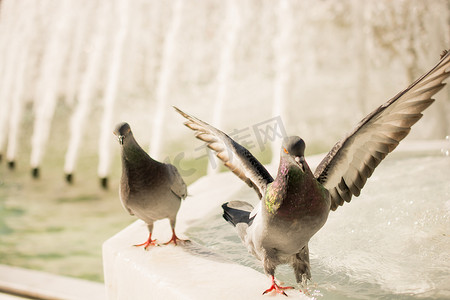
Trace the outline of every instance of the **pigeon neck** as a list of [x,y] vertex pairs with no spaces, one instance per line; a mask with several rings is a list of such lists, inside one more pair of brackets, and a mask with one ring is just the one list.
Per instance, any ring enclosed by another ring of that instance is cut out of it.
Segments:
[[154,161],[140,146],[134,138],[133,136],[129,136],[125,141],[123,146],[122,147],[123,155],[122,157],[125,162],[129,164],[134,164],[141,165]]
[[288,162],[282,156],[278,170],[277,176],[274,181],[270,185],[267,190],[265,196],[265,203],[266,209],[269,213],[274,214],[276,213],[282,204],[284,199],[285,199],[287,194],[289,182],[291,177],[290,174],[294,171],[291,171]]
[[310,181],[312,176],[308,176],[308,169],[305,174],[296,164],[291,162],[287,159],[282,157],[279,165],[277,177],[266,193],[266,207],[268,212],[274,214],[296,214],[296,212],[302,205],[301,200],[305,190],[308,186],[308,181]]

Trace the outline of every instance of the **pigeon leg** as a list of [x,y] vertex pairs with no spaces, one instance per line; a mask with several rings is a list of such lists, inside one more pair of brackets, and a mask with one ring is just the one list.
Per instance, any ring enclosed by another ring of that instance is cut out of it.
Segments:
[[150,246],[158,246],[160,245],[156,243],[156,239],[154,240],[151,239],[151,235],[152,235],[150,231],[149,236],[146,242],[139,244],[133,245],[137,247],[144,246],[145,251]]
[[283,291],[286,289],[292,289],[294,288],[290,286],[284,287],[277,284],[273,275],[271,275],[272,284],[271,287],[263,292],[263,295],[274,290],[278,293],[287,296],[287,294]]
[[177,237],[175,231],[173,227],[172,229],[172,238],[167,242],[163,244],[166,245],[167,245],[172,242],[176,245],[177,245],[177,241],[183,241]]
[[175,225],[176,221],[175,216],[174,218],[170,218],[170,224],[172,231],[172,236],[170,240],[167,242],[163,244],[166,245],[172,242],[176,245],[177,245],[177,241],[181,241],[184,242],[188,240],[183,240],[177,237],[176,233],[175,232]]
[[309,252],[308,245],[306,245],[302,250],[293,257],[293,262],[292,267],[293,267],[297,282],[301,287],[300,291],[307,295],[308,295],[308,287],[307,285],[308,281],[311,277],[309,259]]
[[148,237],[147,241],[141,244],[133,245],[137,247],[144,246],[144,248],[146,251],[148,247],[151,246],[158,246],[160,245],[156,243],[156,239],[153,240],[151,239],[152,235],[153,228],[153,224],[147,224],[148,229],[149,233],[149,237]]

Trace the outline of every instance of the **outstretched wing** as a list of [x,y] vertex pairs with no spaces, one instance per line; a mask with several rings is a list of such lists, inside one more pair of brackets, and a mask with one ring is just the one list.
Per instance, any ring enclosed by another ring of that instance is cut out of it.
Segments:
[[387,154],[394,150],[402,139],[406,137],[410,131],[412,125],[416,123],[422,116],[421,112],[434,102],[433,95],[444,87],[443,80],[450,75],[450,53],[445,51],[438,64],[408,87],[364,118],[351,133],[333,147],[317,168],[314,175],[329,191],[332,199],[331,209],[334,210],[345,201],[350,202],[352,195],[358,196],[366,181],[372,174],[377,165],[385,158]]
[[174,107],[176,111],[188,120],[184,124],[188,127],[196,132],[195,136],[206,143],[209,148],[216,152],[217,157],[223,161],[223,162],[230,170],[251,187],[255,189],[259,196],[260,199],[265,192],[266,186],[274,180],[263,165],[245,148],[236,142],[223,132],[204,122]]

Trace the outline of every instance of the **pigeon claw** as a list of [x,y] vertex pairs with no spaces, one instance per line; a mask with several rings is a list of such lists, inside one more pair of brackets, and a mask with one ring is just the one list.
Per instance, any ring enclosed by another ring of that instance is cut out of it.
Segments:
[[283,291],[286,289],[293,289],[293,287],[289,286],[285,287],[278,285],[275,280],[274,276],[271,276],[272,282],[272,283],[271,287],[263,292],[263,295],[272,291],[274,291],[277,293],[282,294],[286,296],[289,296]]
[[164,243],[163,244],[163,245],[167,245],[171,243],[172,242],[175,244],[173,245],[177,245],[177,240],[179,241],[180,239],[179,238],[175,236],[176,237],[172,237],[168,242]]
[[144,246],[144,249],[147,250],[151,246],[160,246],[157,242],[156,244],[156,240],[152,240],[150,241],[146,241],[145,243],[133,245],[136,247]]
[[300,293],[302,293],[306,295],[307,296],[312,296],[310,292],[309,292],[307,288],[303,289],[299,289]]
[[136,247],[144,246],[144,249],[147,250],[149,246],[160,246],[156,241],[156,239],[152,240],[150,235],[146,242],[139,244],[133,245]]
[[171,243],[172,242],[176,245],[177,245],[177,241],[186,241],[184,240],[183,240],[177,237],[177,235],[176,235],[174,230],[172,230],[172,235],[171,239],[167,242],[162,245],[167,245]]

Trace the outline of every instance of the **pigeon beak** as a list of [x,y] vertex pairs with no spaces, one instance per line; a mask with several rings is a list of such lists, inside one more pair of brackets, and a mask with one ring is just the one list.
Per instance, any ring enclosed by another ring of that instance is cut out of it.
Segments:
[[305,161],[304,157],[302,155],[301,157],[297,156],[296,155],[295,160],[296,162],[303,172],[305,172],[305,169],[303,164]]
[[119,135],[118,137],[118,141],[120,145],[123,145],[124,135]]

